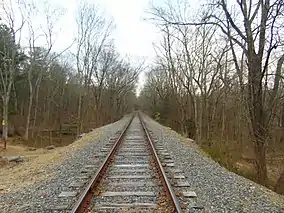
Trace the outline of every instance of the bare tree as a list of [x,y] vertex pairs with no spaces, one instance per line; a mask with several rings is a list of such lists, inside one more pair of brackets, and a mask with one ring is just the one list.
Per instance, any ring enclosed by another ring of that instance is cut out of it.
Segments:
[[20,42],[16,40],[17,36],[20,41],[21,38],[20,33],[24,24],[23,18],[20,26],[15,26],[15,16],[12,3],[11,1],[10,4],[3,4],[1,10],[5,16],[1,17],[4,22],[1,26],[2,47],[1,48],[1,93],[3,104],[3,115],[2,124],[3,128],[2,133],[2,137],[6,147],[6,141],[8,137],[8,122],[9,104],[12,87],[14,82],[14,78],[16,73],[19,68],[20,61],[22,60],[23,56],[20,52],[18,44]]
[[[275,1],[261,0],[254,4],[251,0],[247,1],[237,1],[233,6],[234,12],[229,9],[232,6],[224,0],[210,1],[202,14],[201,21],[193,22],[189,22],[180,19],[172,9],[168,12],[162,8],[156,8],[153,14],[157,17],[161,24],[174,25],[198,26],[203,25],[216,25],[220,30],[228,39],[235,64],[236,70],[241,78],[240,68],[242,60],[238,60],[239,52],[243,52],[246,60],[248,73],[247,78],[247,89],[246,102],[249,115],[248,117],[251,129],[251,134],[253,138],[253,143],[256,159],[255,163],[258,174],[259,182],[265,184],[267,180],[266,155],[266,144],[268,136],[269,128],[275,109],[275,100],[279,98],[277,96],[279,89],[279,80],[278,75],[283,63],[281,53],[279,59],[277,69],[271,73],[275,76],[273,81],[272,92],[269,97],[269,104],[266,105],[267,97],[264,86],[265,78],[270,71],[271,57],[277,53],[277,48],[281,48],[283,44],[283,36],[279,30],[283,25],[283,1]],[[243,85],[244,82],[239,82]],[[244,79],[240,78],[241,81]]]
[[103,16],[95,5],[85,3],[79,8],[77,22],[78,31],[76,59],[77,63],[77,69],[80,79],[80,83],[83,87],[80,89],[80,93],[78,102],[77,127],[77,134],[79,135],[81,132],[83,123],[82,122],[82,111],[84,107],[84,96],[86,96],[86,92],[88,89],[88,87],[91,83],[91,79],[94,73],[97,69],[99,55],[101,54],[102,50],[107,43],[110,31],[112,27],[112,21],[108,22]]

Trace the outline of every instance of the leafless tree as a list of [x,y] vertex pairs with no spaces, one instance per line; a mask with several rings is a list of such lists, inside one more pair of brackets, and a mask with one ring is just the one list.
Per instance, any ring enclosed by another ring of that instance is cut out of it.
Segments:
[[[168,10],[161,8],[154,8],[153,13],[159,23],[163,25],[184,26],[217,26],[221,33],[226,36],[229,43],[231,52],[237,73],[238,74],[241,86],[243,86],[246,79],[243,78],[243,61],[246,60],[247,74],[247,92],[245,96],[252,138],[256,159],[255,163],[258,174],[259,182],[265,184],[267,180],[266,155],[266,143],[268,138],[270,126],[277,105],[275,104],[279,99],[278,95],[280,78],[279,75],[283,62],[283,53],[278,49],[282,49],[283,41],[283,36],[280,30],[283,26],[283,1],[275,1],[261,0],[254,3],[251,0],[247,1],[237,1],[231,4],[224,0],[208,1],[208,3],[201,14],[200,21],[187,21],[185,17],[181,18],[170,6]],[[271,92],[268,97],[264,85],[268,75],[274,76]],[[272,58],[278,58],[278,64],[275,70],[271,69]],[[242,60],[239,59],[242,54]]]
[[[3,15],[1,18],[6,25],[9,29],[6,32],[6,36],[4,33],[3,40],[3,45],[1,71],[1,93],[3,104],[2,135],[2,137],[5,142],[6,147],[6,142],[8,135],[8,128],[9,120],[8,116],[9,110],[9,103],[11,94],[12,86],[14,82],[14,77],[17,70],[17,64],[19,63],[20,57],[19,49],[17,46],[21,37],[21,31],[24,24],[24,19],[22,18],[22,23],[18,26],[15,25],[15,15],[14,10],[12,6],[12,2],[10,0],[10,4],[3,4],[1,10]],[[17,41],[16,39],[20,39]]]
[[92,78],[94,74],[98,77],[98,70],[97,72],[98,63],[98,59],[103,50],[104,46],[108,44],[108,39],[110,31],[112,27],[112,22],[105,19],[103,15],[98,9],[95,5],[85,3],[79,8],[77,20],[78,33],[77,44],[77,55],[76,53],[77,69],[80,80],[80,85],[84,85],[80,92],[78,103],[78,121],[77,134],[79,135],[82,129],[82,112],[84,105],[84,98],[83,98],[86,94],[86,89],[90,86]]

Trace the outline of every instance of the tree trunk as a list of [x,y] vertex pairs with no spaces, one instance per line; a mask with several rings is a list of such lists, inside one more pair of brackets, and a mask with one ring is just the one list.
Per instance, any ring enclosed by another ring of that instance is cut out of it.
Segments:
[[283,171],[280,176],[277,182],[275,187],[275,191],[279,194],[280,194],[284,195],[284,171]]
[[222,103],[222,107],[221,122],[221,131],[220,138],[220,142],[222,145],[224,140],[225,124],[225,100],[223,100]]
[[280,124],[281,130],[282,128],[280,142],[282,145],[284,141],[284,103],[282,103],[281,119]]
[[267,177],[266,154],[266,147],[265,143],[267,138],[267,128],[265,124],[266,120],[263,104],[263,92],[262,85],[261,58],[256,55],[252,54],[248,57],[249,63],[249,88],[248,92],[250,117],[252,126],[252,134],[254,137],[254,141],[253,145],[256,158],[256,162],[255,164],[257,172],[258,178],[259,183],[265,185],[267,181]]
[[63,87],[61,91],[60,99],[58,109],[59,107],[58,111],[58,115],[56,116],[58,116],[59,132],[59,140],[61,144],[62,141],[62,118],[61,118],[62,116],[63,100],[64,102],[63,98],[65,90],[64,87]]
[[[39,92],[42,79],[42,70],[37,80],[36,87],[35,102],[34,116],[33,119],[33,129],[31,133],[32,133],[32,138],[34,138],[34,133],[36,124],[37,116],[38,109],[39,97]],[[39,128],[38,127],[36,133],[36,137],[38,136],[38,132]]]
[[28,83],[30,84],[29,87],[30,89],[29,102],[27,116],[26,121],[26,125],[24,137],[25,140],[28,140],[29,134],[29,127],[30,123],[31,111],[32,106],[33,94],[31,82]]
[[194,112],[194,117],[196,129],[196,139],[199,144],[201,140],[200,124],[198,118],[198,112],[197,108],[198,108],[197,104],[197,100],[195,96],[193,97],[194,99],[193,104],[194,110],[195,114]]
[[78,137],[81,133],[81,128],[82,126],[81,119],[82,103],[82,96],[80,93],[78,103],[77,119],[77,135]]
[[4,96],[3,99],[3,112],[2,129],[2,138],[4,141],[4,147],[6,147],[6,142],[8,138],[8,116],[9,98]]
[[254,149],[256,156],[256,165],[257,173],[258,177],[257,177],[260,184],[265,185],[267,182],[267,174],[266,157],[266,149],[265,142],[263,139],[263,137],[257,137],[255,140]]

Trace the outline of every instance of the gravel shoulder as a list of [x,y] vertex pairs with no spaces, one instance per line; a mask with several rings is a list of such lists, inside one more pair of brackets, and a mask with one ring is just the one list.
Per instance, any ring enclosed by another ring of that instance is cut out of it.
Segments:
[[273,212],[277,213],[284,212],[284,197],[268,189],[245,178],[227,170],[214,161],[199,148],[194,142],[195,141],[183,137],[169,128],[161,125],[145,115],[143,116],[147,126],[159,140],[163,141],[164,146],[166,147],[173,158],[175,162],[176,167],[182,170],[191,186],[191,189],[197,193],[197,199],[198,205],[205,207],[204,212],[239,212],[254,213]]
[[[46,209],[55,204],[56,206],[57,198],[60,192],[66,190],[72,181],[72,177],[78,175],[83,166],[87,164],[91,164],[96,161],[94,153],[98,153],[99,151],[108,140],[112,136],[119,131],[121,131],[130,118],[129,115],[116,122],[96,129],[93,131],[84,135],[81,139],[76,141],[68,146],[46,151],[40,155],[34,156],[17,166],[10,168],[2,168],[0,172],[0,212],[47,212]],[[57,205],[61,205],[59,201]]]

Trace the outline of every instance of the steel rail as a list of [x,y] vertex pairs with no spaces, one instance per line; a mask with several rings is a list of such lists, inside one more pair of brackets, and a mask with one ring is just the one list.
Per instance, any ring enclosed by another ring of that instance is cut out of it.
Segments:
[[163,168],[156,151],[151,138],[149,134],[145,124],[139,112],[138,114],[139,118],[146,136],[151,148],[151,151],[154,157],[154,160],[160,174],[162,181],[162,183],[166,192],[166,193],[172,204],[172,205],[177,213],[182,213],[182,210],[179,202],[175,194],[174,195],[174,191],[171,186],[171,185],[168,180],[165,173]]
[[124,136],[126,131],[130,125],[135,115],[135,113],[134,112],[129,122],[123,130],[119,137],[116,141],[111,150],[105,159],[103,163],[99,169],[93,177],[74,205],[70,213],[80,213],[87,212],[88,208],[91,203],[94,191],[94,187],[96,187],[99,183],[107,168],[110,163]]

